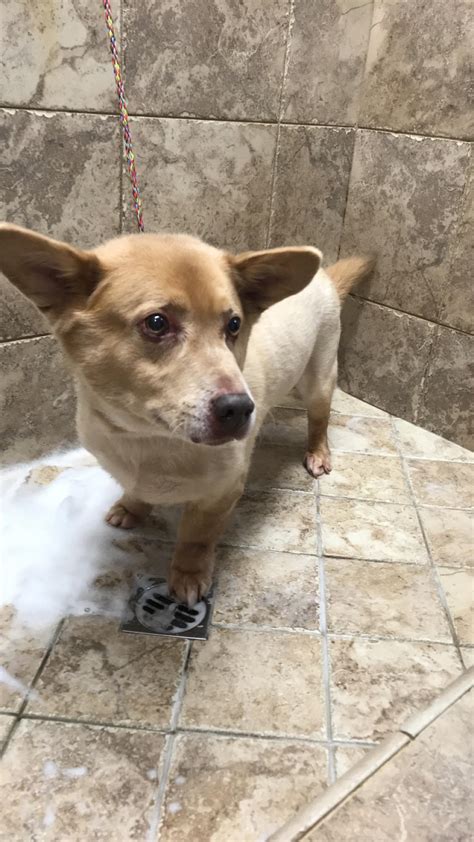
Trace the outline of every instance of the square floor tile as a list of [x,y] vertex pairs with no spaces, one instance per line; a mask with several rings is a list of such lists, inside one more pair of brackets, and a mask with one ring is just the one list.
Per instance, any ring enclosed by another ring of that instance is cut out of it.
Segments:
[[446,506],[457,508],[472,508],[474,504],[474,464],[449,463],[445,461],[407,460],[408,467],[415,496],[418,502],[425,505]]
[[259,443],[254,451],[248,481],[249,488],[256,488],[267,489],[276,488],[306,491],[310,492],[315,490],[316,486],[315,480],[308,474],[303,466],[303,450],[298,447],[286,447]]
[[296,554],[242,549],[220,550],[217,565],[217,591],[213,616],[213,623],[229,623],[286,628],[319,629],[318,563],[315,557]]
[[443,509],[436,509],[420,507],[419,511],[432,557],[436,564],[446,564],[452,566],[474,566],[474,513],[465,510]]
[[0,608],[0,710],[17,712],[41,663],[53,634],[54,628],[49,627],[42,630],[33,630],[19,623],[12,608],[8,606]]
[[399,439],[401,452],[406,456],[412,457],[429,458],[435,460],[447,460],[474,461],[474,453],[442,437],[402,419],[393,418]]
[[339,451],[393,455],[398,455],[390,420],[383,418],[370,418],[336,414],[331,417],[328,436],[331,449]]
[[340,777],[348,771],[367,754],[371,749],[363,746],[354,745],[352,746],[344,746],[338,747],[335,751],[335,758],[336,778]]
[[398,641],[371,641],[355,638],[351,639],[330,639],[332,720],[335,737],[341,739],[357,739],[368,740],[377,739],[396,729],[410,715],[428,705],[462,670],[454,647],[441,644],[404,642]]
[[346,496],[360,499],[375,500],[396,503],[411,503],[411,496],[400,459],[395,457],[372,456],[367,454],[347,453],[334,453],[332,457],[332,470],[330,474],[321,478],[320,491],[324,496]]
[[336,413],[351,416],[387,417],[387,412],[345,392],[339,388],[335,388],[331,406],[332,411]]
[[329,558],[325,560],[326,589],[328,604],[328,624],[330,632],[374,635],[403,638],[425,639],[451,642],[451,633],[430,567],[395,563],[371,562]]
[[288,491],[248,492],[238,504],[230,526],[223,538],[222,543],[232,546],[254,546],[265,549],[313,554],[316,550],[316,505],[312,495]]
[[16,717],[6,714],[0,714],[0,752],[7,738],[16,720]]
[[423,563],[427,561],[426,550],[414,507],[383,503],[320,497],[323,544],[323,552],[327,555],[388,561],[402,561],[410,563]]
[[218,842],[240,842],[266,839],[299,809],[326,787],[326,750],[319,746],[277,740],[218,737],[207,735],[179,735],[176,741],[170,771],[170,778],[165,798],[160,837],[169,842],[182,842],[189,839]]
[[460,644],[474,644],[474,570],[439,567],[438,570],[449,608]]
[[83,619],[68,619],[38,682],[38,697],[28,708],[28,713],[124,725],[140,725],[166,729],[170,723],[174,699],[181,677],[185,648],[184,641],[129,634],[119,631],[117,621],[94,617]]
[[295,736],[322,737],[324,718],[321,653],[320,641],[317,637],[295,633],[254,632],[214,629],[208,641],[202,645],[194,645],[191,656],[180,723],[181,727],[192,727]]
[[112,839],[116,842],[143,841],[149,835],[157,792],[160,761],[165,739],[160,735],[148,732],[41,721],[23,720],[19,725],[4,755],[0,775],[3,808],[0,820],[0,838],[12,840],[38,839],[77,842]]

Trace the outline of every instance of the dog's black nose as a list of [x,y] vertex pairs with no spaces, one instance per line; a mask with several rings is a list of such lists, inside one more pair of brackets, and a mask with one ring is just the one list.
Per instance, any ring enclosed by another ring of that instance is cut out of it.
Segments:
[[255,407],[254,403],[246,393],[231,393],[222,395],[212,401],[212,406],[214,415],[224,435],[233,435],[242,431],[248,423]]

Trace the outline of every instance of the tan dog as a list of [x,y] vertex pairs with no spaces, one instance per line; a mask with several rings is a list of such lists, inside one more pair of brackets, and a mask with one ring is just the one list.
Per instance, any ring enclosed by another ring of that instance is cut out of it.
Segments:
[[341,297],[371,269],[371,262],[360,258],[342,260],[326,271],[320,269],[321,253],[313,247],[283,248],[232,256],[191,237],[146,234],[123,237],[86,252],[8,224],[0,225],[0,269],[48,318],[67,357],[77,385],[79,434],[82,442],[125,490],[106,518],[115,527],[132,528],[156,504],[185,503],[170,572],[170,586],[180,600],[192,604],[210,588],[215,546],[243,489],[255,440],[267,412],[296,386],[308,410],[308,446],[304,464],[314,478],[330,471],[330,455],[326,436],[332,394],[336,381]]

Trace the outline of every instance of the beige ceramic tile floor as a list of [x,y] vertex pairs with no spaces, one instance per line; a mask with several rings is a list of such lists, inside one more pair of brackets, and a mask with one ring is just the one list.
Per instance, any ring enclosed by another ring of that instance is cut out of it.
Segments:
[[[13,624],[10,609],[1,611],[0,663],[18,680],[15,686],[0,683],[0,742],[5,748],[0,773],[0,840],[111,840],[227,842],[262,842],[300,807],[323,790],[406,717],[427,704],[474,659],[472,627],[472,494],[473,454],[338,391],[335,398],[330,435],[335,463],[332,475],[314,483],[300,466],[305,441],[306,416],[294,400],[272,412],[258,448],[245,496],[219,550],[214,617],[209,640],[204,644],[119,633],[116,621],[95,616],[68,619],[38,636]],[[162,571],[176,526],[176,513],[161,511],[137,534],[111,532],[111,540],[129,555],[131,568]],[[105,602],[122,576],[112,570],[101,578]],[[49,467],[30,474],[29,483],[53,482],[57,473]]]

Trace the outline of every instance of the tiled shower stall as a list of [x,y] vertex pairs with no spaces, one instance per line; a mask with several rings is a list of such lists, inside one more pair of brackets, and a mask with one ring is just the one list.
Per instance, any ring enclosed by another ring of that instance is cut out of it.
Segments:
[[[327,263],[355,251],[378,253],[376,274],[351,296],[343,312],[340,383],[348,392],[469,447],[474,443],[468,420],[472,349],[472,182],[470,178],[473,113],[469,106],[470,3],[466,0],[397,0],[356,3],[352,0],[180,0],[115,0],[114,10],[123,45],[123,61],[148,230],[189,231],[230,250],[309,242],[321,248]],[[120,127],[101,3],[88,0],[51,0],[47,3],[3,0],[0,6],[0,217],[85,247],[134,228],[127,180],[122,168]],[[0,320],[0,419],[2,445],[7,462],[36,455],[74,438],[73,390],[45,321],[2,280]]]

